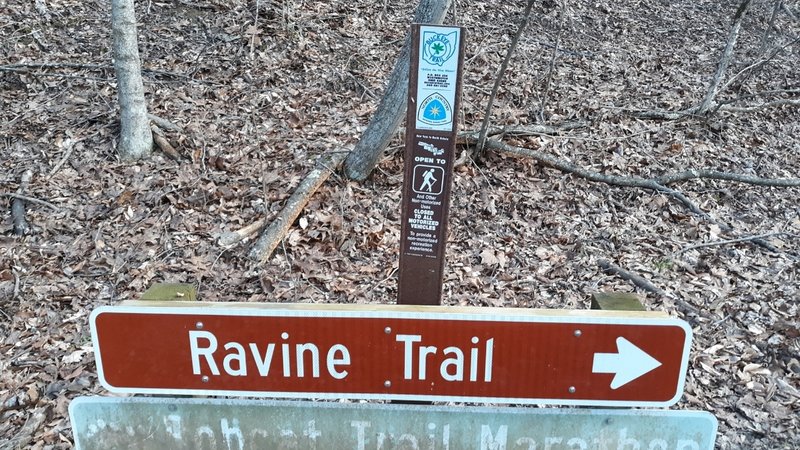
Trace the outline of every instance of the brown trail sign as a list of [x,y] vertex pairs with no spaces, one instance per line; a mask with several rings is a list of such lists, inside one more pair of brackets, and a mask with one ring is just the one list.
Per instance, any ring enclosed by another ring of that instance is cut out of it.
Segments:
[[461,91],[461,65],[463,53],[463,28],[457,27],[414,25],[409,83],[403,200],[402,213],[398,304],[440,304],[450,190],[451,190],[457,120]]
[[91,314],[91,327],[100,382],[114,393],[237,395],[311,398],[478,402],[612,406],[670,406],[682,395],[692,331],[687,323],[655,313],[636,313],[384,305],[359,306],[333,305],[232,304],[186,302],[132,302],[138,306],[101,307]]

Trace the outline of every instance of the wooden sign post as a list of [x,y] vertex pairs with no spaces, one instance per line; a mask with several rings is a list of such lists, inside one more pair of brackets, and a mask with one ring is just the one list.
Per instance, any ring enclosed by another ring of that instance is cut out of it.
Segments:
[[452,178],[457,121],[461,90],[461,67],[463,56],[463,29],[459,27],[417,25],[413,29],[411,60],[409,75],[409,98],[408,102],[399,276],[398,304],[440,304],[443,274],[449,200]]

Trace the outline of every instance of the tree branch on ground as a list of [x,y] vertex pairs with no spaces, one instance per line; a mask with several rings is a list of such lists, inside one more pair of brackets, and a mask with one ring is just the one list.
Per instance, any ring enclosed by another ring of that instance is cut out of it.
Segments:
[[60,146],[65,149],[64,155],[61,158],[57,163],[50,171],[47,178],[52,178],[63,165],[67,161],[71,155],[75,147],[76,142],[75,142],[70,138],[65,138]]
[[23,200],[27,202],[39,204],[50,208],[56,211],[61,211],[61,208],[49,202],[32,197],[15,193],[0,193],[0,196],[5,196],[9,197]]
[[[365,131],[353,150],[347,157],[343,165],[343,172],[346,177],[353,180],[362,181],[366,179],[374,169],[392,137],[399,126],[406,112],[408,91],[408,82],[410,62],[410,45],[411,35],[409,31],[391,74],[383,96]],[[421,23],[440,24],[443,20],[452,0],[420,0],[415,12],[413,23]]]
[[771,179],[705,169],[695,170],[689,170],[675,174],[667,175],[654,179],[646,179],[642,177],[609,175],[584,169],[570,162],[536,150],[513,146],[493,139],[487,139],[486,147],[508,154],[522,156],[533,159],[545,166],[592,181],[623,187],[632,187],[650,190],[664,194],[676,200],[693,213],[720,226],[724,231],[731,231],[730,227],[726,224],[716,221],[703,211],[681,192],[666,186],[682,181],[700,178],[716,179],[756,185],[776,187],[800,187],[800,179],[795,178]]
[[534,0],[528,0],[524,13],[502,63],[495,78],[494,84],[484,112],[484,115],[477,144],[472,153],[472,158],[478,161],[484,152],[484,147],[486,142],[490,119],[494,101],[498,92],[499,88],[512,56],[518,44],[519,40],[527,25],[534,2]]
[[725,172],[707,169],[691,169],[689,170],[656,178],[657,182],[664,185],[668,185],[684,181],[701,178],[731,181],[754,185],[777,187],[800,187],[800,179],[796,178],[782,178],[774,179],[764,178],[735,173]]
[[746,242],[753,242],[762,240],[770,237],[781,236],[785,236],[797,239],[800,235],[798,235],[786,232],[773,232],[769,233],[724,240],[696,244],[685,247],[674,253],[677,255],[696,249],[717,246]]
[[590,181],[625,187],[633,187],[651,190],[665,194],[677,200],[693,213],[707,220],[714,221],[708,214],[704,212],[682,193],[658,183],[657,181],[636,177],[609,175],[584,169],[572,163],[535,150],[512,146],[496,140],[490,139],[486,142],[487,147],[504,153],[531,158],[543,165],[563,172],[572,174]]
[[181,156],[178,152],[172,145],[166,137],[163,131],[154,123],[150,125],[150,127],[153,134],[153,140],[160,150],[170,158],[176,161],[180,161],[182,160]]
[[759,52],[757,53],[762,53],[766,48],[767,44],[771,31],[774,27],[775,21],[779,12],[783,6],[783,0],[775,0],[770,18],[762,36],[760,45],[759,46]]
[[147,115],[148,119],[156,125],[161,128],[169,131],[178,132],[183,132],[183,128],[173,123],[166,119],[165,119],[153,114],[149,113]]
[[266,223],[266,218],[261,218],[251,224],[232,232],[225,232],[221,234],[218,239],[218,244],[224,247],[231,246],[251,236],[261,230]]
[[268,259],[287,233],[289,229],[316,191],[343,162],[349,152],[338,152],[321,156],[318,160],[316,166],[298,186],[288,200],[283,208],[272,221],[270,225],[264,230],[249,252],[249,258],[258,264],[263,264]]
[[[25,201],[23,198],[13,197],[11,201],[11,213],[13,225],[13,234],[17,236],[23,236],[30,233],[31,228],[25,217]],[[28,188],[33,174],[32,170],[27,170],[22,174],[18,190],[18,194],[23,195]]]
[[598,265],[605,273],[618,276],[624,280],[629,281],[636,286],[646,291],[662,297],[668,298],[675,302],[684,313],[691,313],[695,315],[699,315],[699,310],[692,305],[676,296],[671,295],[654,285],[648,280],[639,275],[624,269],[604,259],[598,259]]
[[757,69],[762,67],[771,61],[786,49],[800,41],[800,37],[798,37],[786,44],[773,48],[768,55],[743,69],[730,78],[719,90],[721,92],[725,91],[735,82],[741,77],[746,74],[749,76]]

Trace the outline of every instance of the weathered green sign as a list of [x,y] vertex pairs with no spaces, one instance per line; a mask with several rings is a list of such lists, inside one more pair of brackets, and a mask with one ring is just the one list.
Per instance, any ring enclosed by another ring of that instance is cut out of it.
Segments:
[[717,420],[707,412],[657,410],[589,409],[456,407],[291,401],[152,398],[118,398],[84,397],[74,400],[70,406],[70,416],[77,449],[210,449],[241,450],[250,449],[455,450],[459,449],[502,450],[713,450]]

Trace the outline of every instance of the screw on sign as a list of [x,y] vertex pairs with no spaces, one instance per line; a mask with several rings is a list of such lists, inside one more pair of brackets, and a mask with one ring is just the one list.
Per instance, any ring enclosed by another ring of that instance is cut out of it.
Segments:
[[603,312],[372,305],[368,307],[328,305],[296,305],[252,304],[234,307],[193,303],[191,307],[147,307],[137,306],[103,307],[92,312],[91,323],[100,380],[110,391],[124,393],[169,393],[365,399],[624,406],[669,406],[681,397],[692,331],[685,322],[649,313],[619,316]]

